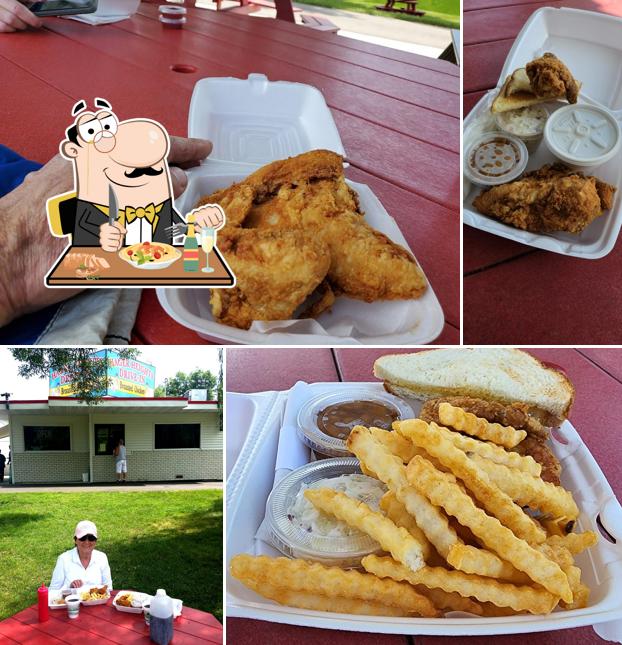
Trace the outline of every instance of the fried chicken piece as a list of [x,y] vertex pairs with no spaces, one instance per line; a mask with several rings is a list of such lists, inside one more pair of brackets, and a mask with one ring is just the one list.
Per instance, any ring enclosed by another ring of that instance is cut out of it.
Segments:
[[[329,151],[319,150],[269,164],[230,188],[202,199],[200,203],[218,203],[222,200],[228,200],[234,222],[241,222],[245,228],[291,230],[309,233],[329,250],[331,259],[328,279],[335,292],[368,301],[383,299],[403,299],[420,297],[426,288],[426,281],[414,258],[404,249],[373,229],[365,222],[356,194],[345,182],[341,157]],[[253,191],[252,205],[248,203],[248,187]],[[242,190],[244,197],[236,199],[235,194]],[[228,217],[227,204],[221,203]]]
[[511,450],[525,456],[529,455],[542,466],[542,471],[540,476],[544,481],[552,483],[556,485],[560,485],[561,464],[551,450],[541,438],[529,435]]
[[549,435],[548,430],[539,420],[530,414],[528,405],[518,402],[508,405],[471,397],[443,397],[426,401],[422,406],[419,417],[428,423],[440,423],[438,410],[441,402],[448,402],[492,423],[498,423],[505,426],[511,426],[518,430],[525,430],[529,435],[512,450],[522,455],[529,455],[542,466],[541,479],[559,485],[561,469],[560,463],[546,444]]
[[473,205],[478,211],[520,229],[537,232],[567,231],[573,233],[580,233],[596,218],[603,214],[604,210],[611,209],[615,187],[603,182],[592,176],[586,176],[560,163],[556,163],[525,174],[521,179],[485,190],[473,200]]
[[335,294],[327,280],[324,280],[317,288],[311,297],[317,297],[300,315],[300,319],[311,318],[316,318],[325,311],[331,308],[335,301]]
[[562,61],[553,54],[549,52],[527,64],[526,70],[533,92],[539,97],[549,97],[554,98],[565,97],[569,103],[577,103],[580,86]]
[[476,416],[487,420],[491,423],[498,423],[504,426],[511,426],[518,430],[525,430],[530,435],[546,440],[549,435],[547,428],[542,425],[539,420],[529,414],[529,405],[518,402],[508,405],[502,404],[498,402],[463,396],[457,396],[432,399],[425,402],[422,407],[419,417],[428,423],[432,422],[440,424],[438,409],[441,402],[448,402],[455,407],[459,407]]
[[218,247],[236,276],[236,286],[230,289],[212,289],[210,301],[214,317],[218,322],[248,330],[254,320],[263,321],[290,319],[294,312],[325,278],[330,264],[330,256],[327,249],[311,234],[296,231],[233,229],[220,233]]

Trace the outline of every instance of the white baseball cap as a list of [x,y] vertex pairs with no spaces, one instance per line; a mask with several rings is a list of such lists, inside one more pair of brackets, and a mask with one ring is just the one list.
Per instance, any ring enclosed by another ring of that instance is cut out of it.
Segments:
[[79,539],[89,534],[93,535],[97,538],[98,537],[96,525],[93,522],[86,520],[80,522],[76,525],[74,536]]

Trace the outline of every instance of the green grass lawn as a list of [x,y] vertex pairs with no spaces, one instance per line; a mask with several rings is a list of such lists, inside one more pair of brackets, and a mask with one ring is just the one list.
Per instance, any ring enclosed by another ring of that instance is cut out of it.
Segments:
[[[427,13],[421,17],[408,16],[404,14],[377,10],[376,5],[385,5],[385,0],[300,0],[305,4],[345,10],[388,17],[458,29],[460,28],[460,0],[420,0],[416,7]],[[397,4],[396,8],[405,8],[404,4]]]
[[37,589],[43,581],[48,586],[58,554],[73,547],[73,531],[78,521],[88,518],[96,523],[99,536],[97,548],[107,554],[111,568],[113,584],[116,590],[124,588],[153,593],[162,586],[171,597],[181,598],[185,605],[211,613],[222,622],[222,557],[223,515],[221,490],[202,491],[73,493],[17,493],[0,495],[0,621],[35,603],[37,598]]

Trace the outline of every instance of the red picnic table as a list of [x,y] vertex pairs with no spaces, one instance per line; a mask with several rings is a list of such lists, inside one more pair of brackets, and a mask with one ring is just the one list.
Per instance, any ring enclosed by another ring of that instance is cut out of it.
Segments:
[[[50,617],[48,621],[39,624],[36,604],[0,622],[0,642],[8,644],[19,643],[27,643],[31,645],[59,645],[63,644],[80,645],[87,643],[91,645],[103,645],[109,643],[116,643],[120,645],[137,645],[150,643],[149,630],[144,621],[143,615],[121,612],[112,607],[112,599],[117,594],[113,590],[110,601],[105,605],[85,607],[81,605],[79,617],[72,620],[68,618],[66,610],[50,610]],[[174,621],[174,645],[192,645],[207,644],[221,645],[223,641],[223,628],[219,621],[211,614],[184,606],[182,615]]]
[[[134,17],[112,25],[93,27],[67,19],[47,19],[44,29],[0,36],[0,82],[3,89],[0,141],[25,156],[43,163],[55,154],[70,117],[72,105],[81,98],[106,97],[120,118],[146,116],[161,122],[171,135],[186,135],[189,103],[194,84],[202,77],[231,76],[243,78],[254,72],[266,74],[271,81],[284,80],[311,84],[321,90],[331,110],[351,165],[345,173],[351,180],[368,184],[397,222],[427,274],[445,312],[446,324],[438,342],[459,343],[459,173],[460,121],[459,69],[450,63],[338,36],[279,20],[257,18],[189,7],[187,23],[183,29],[165,29],[158,21],[158,5],[143,3]],[[202,343],[198,335],[174,322],[161,308],[152,289],[145,291],[132,338],[134,344]]]
[[[622,495],[622,445],[614,430],[622,413],[622,349],[528,349],[538,358],[561,367],[576,387],[576,396],[570,419],[603,471],[618,498]],[[381,355],[412,350],[376,349],[266,349],[234,348],[227,351],[227,390],[233,392],[251,392],[289,389],[297,381],[318,382],[343,381],[368,382],[375,381],[372,370],[374,360]],[[227,618],[227,639],[236,645],[253,645],[257,643],[315,645],[520,645],[525,642],[547,645],[601,645],[605,642],[589,627],[526,635],[522,634],[484,637],[406,636],[374,634],[308,628],[240,618]]]
[[[622,289],[619,278],[622,268],[622,245],[618,244],[608,256],[598,260],[584,260],[544,251],[464,226],[464,342],[471,344],[619,344],[622,324]],[[622,16],[622,3],[616,0],[565,0],[561,2],[541,2],[530,0],[463,0],[463,27],[464,111],[465,117],[484,94],[496,85],[507,55],[519,31],[533,12],[542,7],[569,7]]]

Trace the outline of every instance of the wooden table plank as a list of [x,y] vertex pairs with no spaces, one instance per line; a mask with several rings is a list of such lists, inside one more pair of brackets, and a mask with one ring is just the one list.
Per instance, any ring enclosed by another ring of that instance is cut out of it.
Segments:
[[338,381],[339,379],[331,350],[321,348],[283,349],[230,347],[226,353],[226,388],[228,392],[243,392],[247,393],[271,390],[285,390],[291,388],[297,381],[302,380],[310,383]]
[[577,350],[601,369],[617,380],[622,383],[622,350],[609,348],[582,348]]
[[[345,111],[380,125],[390,124],[396,130],[411,137],[437,145],[453,152],[459,152],[459,126],[457,118],[448,119],[446,115],[426,108],[422,99],[422,86],[374,72],[363,73],[357,85],[352,65],[343,75],[344,79],[328,76],[319,61],[314,60],[313,65],[316,69],[307,69],[292,64],[298,55],[310,66],[309,57],[304,52],[281,46],[283,59],[245,51],[229,42],[216,40],[211,33],[194,32],[187,28],[181,38],[178,31],[169,30],[163,33],[160,24],[146,18],[139,16],[127,22],[126,30],[111,29],[107,38],[93,41],[78,22],[58,21],[53,26],[54,31],[104,53],[111,51],[122,61],[127,56],[147,70],[156,70],[161,77],[192,90],[198,78],[210,76],[245,76],[254,72],[264,73],[271,79],[305,83],[321,88],[329,106]],[[153,42],[158,36],[166,42],[167,57],[160,58],[154,62],[149,55]],[[433,104],[447,112],[446,93],[433,91],[424,87],[430,96],[439,95]],[[173,64],[191,65],[197,69],[196,73],[183,74],[170,71]],[[143,37],[130,39],[128,44],[127,32]],[[226,60],[226,65],[214,62]],[[205,35],[210,38],[206,46]]]
[[464,277],[464,339],[467,344],[567,344],[571,345],[616,344],[621,343],[622,311],[619,304],[622,300],[622,284],[618,278],[622,261],[622,248],[619,244],[611,254],[598,261],[584,261],[569,257],[538,251],[517,257],[510,262],[499,264],[490,269]]
[[30,625],[26,625],[13,618],[9,618],[0,622],[0,635],[3,639],[6,637],[8,641],[11,641],[28,645],[55,645],[66,644],[68,641],[64,639],[60,639],[48,634],[46,634]]
[[417,348],[386,348],[366,349],[335,348],[334,352],[338,367],[340,379],[345,382],[380,382],[373,374],[373,366],[375,361],[382,356],[394,354],[405,354],[416,353],[424,350]]
[[[309,36],[310,29],[303,26],[263,20],[258,22],[251,16],[224,15],[213,12],[196,9],[190,12],[189,23],[196,19],[204,23],[217,23],[221,29],[225,26],[246,32],[251,36],[263,36],[276,43],[281,43],[305,50],[316,56],[332,58],[339,61],[348,61],[358,66],[377,70],[397,77],[423,81],[433,87],[438,87],[459,93],[455,83],[458,77],[454,73],[455,67],[450,63],[415,54],[407,54],[408,62],[402,62],[393,58],[366,53],[359,48],[353,49],[346,45],[354,41],[337,35],[325,34],[321,38]],[[151,5],[144,4],[138,12],[157,20],[157,10]],[[438,63],[442,63],[440,72]],[[451,70],[451,74],[444,73]]]

